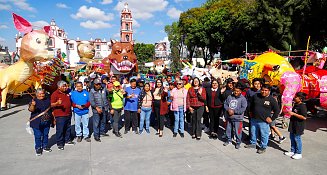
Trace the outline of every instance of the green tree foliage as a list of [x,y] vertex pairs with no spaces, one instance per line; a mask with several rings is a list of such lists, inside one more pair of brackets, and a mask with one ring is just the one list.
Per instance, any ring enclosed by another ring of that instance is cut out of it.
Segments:
[[293,49],[305,49],[308,36],[311,35],[311,49],[320,49],[327,45],[327,0],[209,0],[200,7],[193,8],[182,13],[179,20],[178,29],[174,29],[178,34],[178,40],[173,40],[181,44],[182,42],[186,45],[191,58],[194,51],[201,47],[203,57],[207,63],[208,59],[205,51],[209,50],[211,60],[213,55],[219,51],[224,58],[237,57],[244,54],[245,44],[247,41],[250,52],[261,52],[269,49],[282,50],[288,50],[290,44]]
[[172,63],[171,63],[170,67],[173,73],[179,70],[180,70],[181,66],[180,59],[180,55],[182,47],[182,38],[181,31],[178,25],[179,25],[178,22],[173,22],[172,25],[169,25],[165,26],[165,32],[167,33],[169,42],[170,42],[171,54]]
[[144,65],[144,63],[152,61],[153,58],[155,53],[155,46],[152,44],[136,43],[134,46],[134,51],[137,57],[138,63],[140,65]]

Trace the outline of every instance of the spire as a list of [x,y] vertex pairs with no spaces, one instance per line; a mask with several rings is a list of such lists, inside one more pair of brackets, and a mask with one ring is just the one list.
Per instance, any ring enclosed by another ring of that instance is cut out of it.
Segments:
[[55,20],[53,19],[52,18],[50,25],[52,26],[56,26]]
[[128,9],[128,5],[127,1],[124,5],[124,8],[127,9]]

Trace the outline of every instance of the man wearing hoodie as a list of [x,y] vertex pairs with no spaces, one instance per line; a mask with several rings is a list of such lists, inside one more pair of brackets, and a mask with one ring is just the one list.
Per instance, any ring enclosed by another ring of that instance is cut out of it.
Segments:
[[241,148],[240,147],[242,135],[242,127],[244,115],[244,113],[247,107],[247,101],[245,97],[241,94],[244,89],[244,87],[239,81],[235,86],[233,90],[233,94],[229,95],[225,101],[224,103],[225,115],[227,123],[226,133],[227,137],[227,141],[222,145],[226,146],[229,145],[232,141],[232,131],[234,131],[234,134],[236,138],[236,142],[235,147],[237,149]]

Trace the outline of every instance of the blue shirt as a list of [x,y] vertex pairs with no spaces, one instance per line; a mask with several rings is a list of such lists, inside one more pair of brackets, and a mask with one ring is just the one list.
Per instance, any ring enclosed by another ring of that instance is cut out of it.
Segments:
[[140,94],[141,90],[140,89],[136,87],[135,89],[130,88],[132,87],[127,87],[125,91],[127,96],[131,96],[129,95],[133,94],[135,95],[131,98],[125,98],[125,102],[124,109],[130,111],[137,111],[138,102],[138,98]]
[[[90,103],[89,96],[89,92],[84,89],[80,92],[76,90],[71,92],[71,99],[72,103],[73,103],[77,105],[84,105],[88,103],[89,101]],[[73,110],[74,112],[75,113],[79,115],[83,115],[88,113],[89,111],[89,109],[87,108],[82,108],[84,109],[75,108],[75,106]]]

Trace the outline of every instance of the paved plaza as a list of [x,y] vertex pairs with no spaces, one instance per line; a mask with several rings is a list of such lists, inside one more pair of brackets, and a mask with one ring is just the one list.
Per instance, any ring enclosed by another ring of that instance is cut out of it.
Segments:
[[0,171],[2,175],[59,174],[71,174],[76,175],[91,174],[102,175],[100,174],[141,175],[180,175],[184,174],[191,175],[231,174],[236,175],[259,174],[257,175],[270,174],[279,175],[286,174],[307,175],[326,174],[327,166],[327,117],[323,118],[308,118],[305,133],[303,137],[303,159],[299,160],[294,160],[283,155],[283,152],[289,149],[290,145],[288,132],[285,128],[281,130],[288,139],[280,145],[275,142],[270,142],[269,147],[265,153],[261,155],[257,154],[255,149],[245,149],[243,143],[241,149],[237,150],[231,144],[224,148],[222,140],[210,140],[205,133],[200,141],[192,140],[189,134],[186,134],[185,138],[177,137],[173,139],[171,130],[165,128],[162,139],[155,135],[155,130],[151,128],[151,134],[136,135],[130,132],[121,139],[114,136],[109,131],[110,137],[101,138],[101,143],[95,142],[92,136],[92,142],[88,143],[84,141],[73,146],[66,146],[64,151],[58,151],[55,142],[55,129],[52,128],[49,136],[53,151],[50,153],[44,153],[39,157],[35,156],[33,136],[26,133],[25,125],[30,113],[27,109],[27,105],[18,105],[8,110],[0,112],[0,155]]

